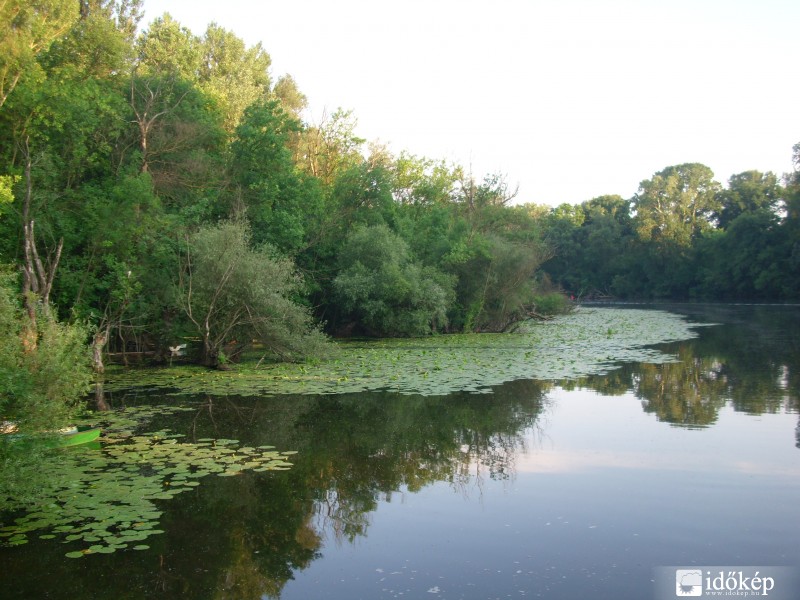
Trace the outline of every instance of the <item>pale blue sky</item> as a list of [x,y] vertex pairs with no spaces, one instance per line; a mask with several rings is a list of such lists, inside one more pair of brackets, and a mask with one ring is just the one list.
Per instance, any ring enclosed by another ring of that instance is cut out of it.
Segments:
[[145,0],[145,24],[165,11],[199,35],[212,20],[252,44],[260,40],[273,59],[273,78],[289,72],[310,100],[309,122],[341,106],[355,111],[360,136],[386,143],[392,151],[453,160],[473,167],[474,173],[501,172],[519,189],[518,201],[544,204],[577,203],[604,194],[634,195],[640,181],[669,165],[695,161],[709,165],[723,184],[733,174],[752,169],[782,173],[791,170],[792,145],[800,141],[800,83],[796,75],[800,3],[795,0],[593,0],[406,0],[397,3],[374,0],[226,0]]

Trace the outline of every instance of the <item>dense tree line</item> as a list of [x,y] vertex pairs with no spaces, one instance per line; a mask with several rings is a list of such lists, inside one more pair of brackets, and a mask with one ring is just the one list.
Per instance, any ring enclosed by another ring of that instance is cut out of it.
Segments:
[[476,177],[460,165],[388,150],[357,137],[355,115],[340,109],[313,123],[303,121],[306,100],[290,75],[273,80],[268,53],[212,23],[199,37],[165,14],[140,31],[141,0],[15,0],[3,3],[0,36],[0,262],[15,266],[20,292],[22,353],[36,351],[44,318],[89,326],[97,371],[107,351],[123,357],[142,350],[164,360],[180,342],[191,339],[202,364],[219,367],[255,341],[279,360],[324,353],[325,333],[337,335],[421,335],[434,332],[506,331],[523,319],[553,308],[552,291],[561,288],[579,296],[795,299],[798,292],[800,181],[752,171],[735,176],[724,189],[703,164],[670,166],[643,182],[635,198],[599,197],[578,206],[545,207],[512,203],[515,193],[500,176]]
[[312,124],[302,120],[307,100],[289,75],[273,80],[268,53],[212,23],[199,37],[165,14],[140,31],[141,0],[15,0],[4,3],[0,66],[0,261],[15,267],[20,276],[23,351],[37,351],[37,318],[89,326],[96,371],[109,351],[125,359],[140,351],[165,360],[179,343],[189,340],[202,364],[220,367],[254,342],[277,359],[293,359],[325,352],[325,335],[412,335],[458,331],[501,331],[540,309],[542,294],[549,291],[539,266],[551,255],[534,214],[509,204],[514,195],[500,176],[475,177],[460,166],[368,145],[355,134],[356,121],[352,113],[340,109]]
[[578,206],[562,205],[544,216],[546,235],[556,255],[542,267],[553,280],[576,295],[636,299],[783,301],[797,300],[800,295],[800,147],[800,143],[794,147],[795,171],[781,180],[772,172],[747,171],[730,177],[727,187],[720,186],[709,168],[701,164],[684,164],[668,167],[641,182],[637,195],[629,199],[613,196],[597,197]]

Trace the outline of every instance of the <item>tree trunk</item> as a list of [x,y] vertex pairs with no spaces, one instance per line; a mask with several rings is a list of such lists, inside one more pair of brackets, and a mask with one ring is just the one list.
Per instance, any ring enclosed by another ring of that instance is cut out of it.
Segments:
[[32,178],[32,159],[28,140],[26,137],[24,150],[25,156],[25,173],[26,189],[22,209],[24,257],[22,290],[24,307],[28,317],[28,321],[22,333],[22,344],[25,352],[30,352],[36,349],[38,342],[36,307],[40,305],[45,315],[49,315],[49,296],[53,285],[55,274],[63,248],[63,238],[59,241],[55,255],[48,255],[46,265],[40,259],[36,245],[34,227],[34,221],[31,217],[32,191],[33,187]]
[[211,343],[207,336],[206,338],[205,336],[202,351],[201,360],[201,364],[207,367],[216,369],[220,367],[219,356],[219,349],[214,347]]
[[104,372],[103,354],[104,348],[108,340],[109,329],[107,327],[99,331],[95,335],[92,344],[92,361],[93,369],[96,374],[103,374]]
[[95,384],[95,406],[96,410],[101,411],[110,411],[110,406],[105,398],[104,389],[104,383],[102,379],[98,379]]

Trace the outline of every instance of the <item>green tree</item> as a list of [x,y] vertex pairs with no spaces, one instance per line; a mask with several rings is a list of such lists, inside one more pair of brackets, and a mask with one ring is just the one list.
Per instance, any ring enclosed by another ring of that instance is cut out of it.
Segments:
[[669,167],[657,173],[650,179],[641,182],[639,191],[632,200],[633,222],[642,251],[638,262],[645,277],[641,288],[647,296],[685,298],[690,295],[697,282],[699,270],[694,260],[694,247],[702,235],[713,230],[714,216],[719,208],[718,194],[720,187],[709,168],[696,162]]
[[279,99],[284,110],[298,120],[302,112],[307,106],[307,97],[300,91],[294,78],[290,75],[284,75],[278,79],[273,88],[273,94]]
[[200,66],[202,53],[201,40],[187,28],[182,26],[167,13],[150,23],[149,28],[142,33],[137,40],[138,64],[141,70],[161,76],[169,76],[191,82],[197,82],[199,78]]
[[202,341],[200,360],[204,365],[217,368],[224,365],[226,358],[237,354],[256,340],[269,352],[284,359],[295,359],[324,352],[325,338],[312,321],[309,311],[294,300],[302,287],[302,281],[290,260],[280,257],[271,247],[252,248],[249,227],[243,222],[230,221],[203,227],[188,237],[181,262],[180,277],[176,292],[179,304]]
[[763,173],[754,170],[732,175],[729,179],[728,188],[720,191],[718,201],[720,206],[715,215],[717,226],[722,229],[727,229],[734,220],[743,213],[764,209],[774,211],[782,197],[782,189],[775,174],[771,172]]
[[291,135],[302,126],[283,110],[277,99],[259,101],[249,107],[236,131],[236,139],[231,145],[230,177],[236,187],[231,202],[231,211],[235,213],[243,210],[252,226],[255,242],[269,242],[283,252],[294,254],[306,245],[307,227],[318,219],[322,207],[320,191],[315,180],[302,172],[293,161],[289,144]]
[[333,283],[336,297],[342,309],[362,326],[366,332],[375,335],[427,335],[446,323],[446,313],[453,299],[453,279],[435,268],[423,266],[411,260],[408,245],[384,224],[357,227],[350,233],[339,257],[340,270]]
[[787,277],[790,249],[784,228],[780,227],[779,217],[770,209],[762,208],[757,210],[744,212],[733,220],[726,229],[706,238],[698,246],[699,257],[698,262],[704,275],[700,282],[701,295],[715,299],[741,300],[746,299],[768,300],[787,297],[787,285],[792,277]]
[[96,78],[113,80],[127,73],[133,57],[133,49],[132,45],[137,25],[141,17],[141,0],[80,0],[80,17],[65,35],[55,42],[49,50],[42,58],[42,63],[51,76],[56,72],[66,70],[73,71],[72,77],[87,79]]
[[392,167],[394,178],[393,188],[395,200],[401,204],[408,205],[426,207],[436,204],[449,204],[453,199],[456,191],[459,174],[458,169],[450,165],[445,160],[434,160],[416,156],[403,152],[393,161]]
[[578,295],[591,291],[590,283],[586,279],[582,264],[583,254],[581,250],[579,238],[581,228],[585,218],[584,212],[574,205],[563,204],[553,208],[538,220],[542,229],[542,234],[547,246],[551,249],[552,255],[543,265],[543,269],[554,282],[572,293]]
[[0,5],[0,108],[4,105],[8,97],[26,73],[42,73],[36,59],[38,55],[49,47],[51,43],[67,32],[78,17],[78,6],[75,0],[4,0]]
[[216,101],[223,115],[223,125],[228,133],[233,133],[248,106],[268,98],[271,82],[269,72],[271,59],[260,43],[248,48],[240,38],[216,24],[212,23],[208,27],[201,42],[201,58],[199,76],[201,89]]
[[334,185],[338,176],[363,160],[361,152],[365,140],[356,135],[357,121],[352,112],[339,108],[331,115],[324,114],[319,124],[307,127],[304,131],[296,150],[296,160],[305,171],[317,178],[326,186]]
[[696,163],[688,163],[669,167],[655,174],[651,179],[642,181],[638,192],[633,199],[633,210],[635,214],[635,227],[640,238],[645,241],[651,241],[663,248],[670,246],[687,249],[701,233],[711,228],[713,217],[719,206],[718,195],[720,186],[713,178],[713,172],[706,166]]

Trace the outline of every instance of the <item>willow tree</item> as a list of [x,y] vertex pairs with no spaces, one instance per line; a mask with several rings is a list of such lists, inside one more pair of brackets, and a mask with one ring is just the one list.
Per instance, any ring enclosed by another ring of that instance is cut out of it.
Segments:
[[454,278],[445,274],[435,267],[423,265],[413,260],[407,243],[383,224],[367,227],[359,226],[350,233],[339,255],[340,270],[333,282],[335,297],[341,309],[355,321],[351,325],[371,334],[395,336],[408,336],[430,334],[446,324],[448,310],[454,299]]
[[243,221],[228,221],[215,225],[205,226],[187,238],[181,265],[177,296],[185,314],[202,341],[200,363],[211,368],[223,368],[226,362],[256,341],[266,350],[287,361],[325,352],[326,341],[305,307],[294,301],[301,291],[302,281],[291,260],[280,256],[270,246],[252,247],[249,227]]

